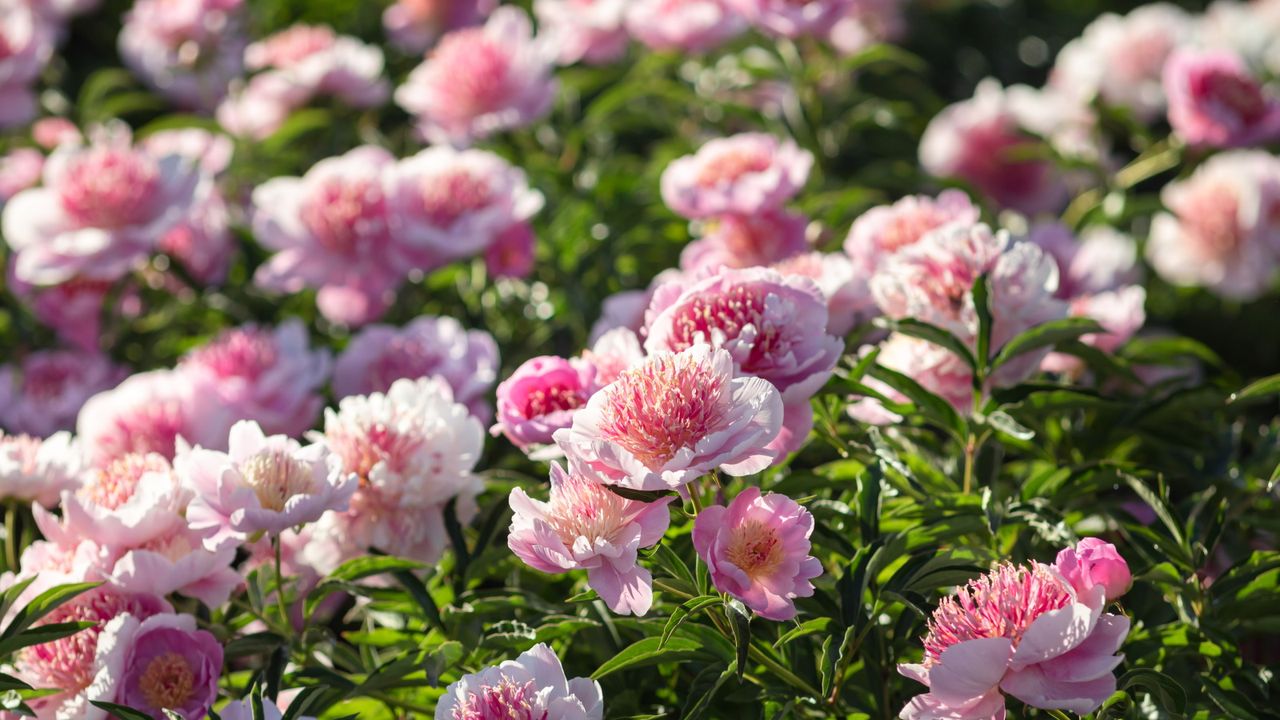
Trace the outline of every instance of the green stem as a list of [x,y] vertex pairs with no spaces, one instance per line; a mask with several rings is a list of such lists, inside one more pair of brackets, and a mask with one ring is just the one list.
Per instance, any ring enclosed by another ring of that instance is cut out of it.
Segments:
[[966,496],[971,493],[973,485],[973,481],[976,453],[978,445],[976,436],[970,431],[964,450],[964,463],[963,492]]
[[11,501],[6,504],[5,515],[5,553],[7,569],[15,573],[19,571],[18,553],[19,535],[17,525],[17,502]]
[[280,537],[277,533],[272,539],[274,554],[274,563],[276,578],[276,598],[283,624],[282,628],[287,637],[293,625],[290,620],[287,599],[285,591],[285,581],[282,569],[282,554]]
[[1054,709],[1050,709],[1045,711],[1050,715],[1061,720],[1071,720],[1070,716],[1068,716],[1064,711]]
[[[751,643],[748,647],[748,656],[753,659],[790,684],[813,698],[821,698],[821,691],[811,686],[807,682],[779,663],[755,645]],[[721,634],[725,636],[731,642],[735,642],[733,634],[721,618],[717,609],[712,607],[707,614]]]
[[700,481],[695,481],[688,486],[691,500],[696,514],[700,514],[703,510],[703,506],[701,498],[701,491],[702,489]]
[[1128,189],[1156,175],[1178,166],[1182,159],[1183,145],[1170,138],[1154,144],[1145,152],[1127,166],[1118,171],[1115,177],[1115,186],[1120,189]]

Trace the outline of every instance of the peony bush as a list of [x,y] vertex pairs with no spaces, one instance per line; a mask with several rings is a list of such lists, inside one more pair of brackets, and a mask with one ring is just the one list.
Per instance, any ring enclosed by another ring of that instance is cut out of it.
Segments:
[[950,719],[1279,718],[1280,608],[1280,1],[1072,3],[896,0],[0,0],[0,720],[335,720]]

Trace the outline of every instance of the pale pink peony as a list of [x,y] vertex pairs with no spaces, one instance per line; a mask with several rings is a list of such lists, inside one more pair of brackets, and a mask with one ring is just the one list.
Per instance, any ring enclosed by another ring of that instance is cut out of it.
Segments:
[[496,380],[499,363],[498,347],[490,334],[481,330],[467,330],[456,320],[450,317],[421,316],[401,329],[383,325],[369,326],[354,337],[334,365],[333,390],[338,398],[387,391],[396,380],[436,376],[448,383],[456,401],[465,405],[482,422],[487,422],[492,413],[492,408],[486,396]]
[[318,289],[317,303],[322,314],[331,321],[359,326],[380,316],[394,299],[393,293],[407,273],[409,260],[401,250],[391,224],[387,180],[395,159],[384,149],[364,145],[341,156],[319,161],[302,178],[276,177],[257,187],[253,193],[253,227],[259,242],[277,253],[255,273],[256,284],[281,292],[297,292],[307,287]]
[[[48,287],[37,287],[16,277],[15,272],[16,264],[11,256],[8,271],[9,288],[17,298],[23,301],[42,324],[54,331],[63,342],[83,352],[94,353],[100,352],[100,340],[103,309],[114,285],[111,281],[76,278]],[[130,316],[135,306],[136,288],[127,285],[115,310],[123,316]]]
[[552,442],[552,436],[556,431],[570,426],[576,413],[585,405],[597,387],[594,379],[595,367],[589,362],[578,359],[566,359],[554,356],[539,356],[526,361],[497,387],[497,421],[490,431],[495,435],[503,434],[515,445],[526,452],[538,450]]
[[1084,538],[1073,548],[1064,548],[1057,556],[1054,568],[1071,584],[1078,594],[1085,595],[1093,591],[1094,586],[1104,587],[1106,603],[1114,602],[1128,591],[1132,585],[1132,576],[1126,561],[1120,556],[1115,546],[1097,538]]
[[83,137],[76,125],[68,119],[61,117],[53,116],[40,119],[33,123],[31,130],[33,139],[38,145],[46,150],[52,150],[65,143],[83,143]]
[[168,711],[188,720],[204,719],[217,698],[224,655],[222,647],[212,633],[196,629],[196,617],[184,614],[159,614],[143,619],[132,616],[125,616],[113,650],[123,656],[115,702],[154,716],[162,716]]
[[45,160],[44,155],[36,149],[28,148],[17,148],[0,157],[0,209],[12,197],[18,193],[34,186],[40,182]]
[[1168,98],[1168,119],[1175,133],[1191,145],[1221,148],[1260,145],[1280,138],[1280,98],[1268,93],[1260,81],[1249,70],[1242,59],[1231,51],[1196,51],[1183,49],[1174,53],[1165,65],[1163,79],[1165,92]]
[[784,495],[772,493],[763,496],[757,487],[748,487],[726,507],[717,505],[706,508],[695,518],[693,541],[698,556],[707,564],[714,586],[741,601],[758,615],[770,620],[787,621],[796,616],[795,598],[813,596],[814,590],[811,581],[823,573],[822,563],[810,555],[811,545],[809,538],[814,528],[814,518],[805,508]]
[[759,472],[770,465],[777,452],[764,447],[779,434],[782,424],[782,399],[775,387],[759,377],[735,377],[733,357],[725,350],[699,344],[679,353],[653,352],[643,363],[622,373],[618,379],[592,396],[584,408],[575,414],[570,428],[556,432],[555,439],[567,455],[580,461],[606,483],[639,490],[675,490],[718,468],[729,475],[740,476]]
[[397,0],[382,13],[383,24],[391,43],[407,53],[416,55],[424,52],[444,34],[459,29],[480,24],[497,6],[499,0]]
[[217,179],[229,166],[234,148],[231,138],[196,128],[159,131],[148,135],[140,144],[152,154],[178,154],[198,164],[202,177],[193,203],[186,217],[161,238],[158,248],[178,262],[199,282],[209,284],[221,282],[227,273],[237,242],[231,230],[231,210],[217,183]]
[[306,327],[298,319],[290,319],[274,329],[249,325],[224,331],[208,343],[190,352],[178,365],[177,373],[194,378],[193,382],[213,388],[219,400],[235,418],[257,421],[267,433],[298,436],[314,425],[324,404],[319,391],[328,378],[332,358],[326,350],[310,350]]
[[130,453],[156,453],[167,459],[174,457],[179,437],[194,445],[217,448],[225,446],[226,431],[235,420],[216,398],[213,389],[178,371],[158,370],[133,375],[113,389],[96,395],[86,402],[77,419],[77,433],[90,463],[99,466]]
[[67,350],[53,350],[31,353],[18,362],[0,366],[0,426],[10,431],[46,438],[57,431],[73,429],[80,410],[90,397],[113,387],[124,379],[126,371],[113,363],[105,355]]
[[868,285],[870,273],[860,271],[850,259],[843,254],[811,252],[792,257],[774,264],[771,268],[785,276],[798,276],[810,278],[816,283],[827,300],[828,316],[827,333],[842,338],[857,325],[868,320],[878,313],[874,299],[870,295]]
[[436,706],[434,720],[487,720],[501,718],[554,718],[558,720],[602,720],[604,709],[601,689],[598,683],[588,678],[567,679],[559,659],[545,643],[539,643],[514,659],[463,677],[448,686]]
[[493,153],[479,150],[457,150],[441,146],[427,149],[397,164],[387,174],[387,207],[394,224],[397,241],[409,252],[416,267],[426,270],[481,253],[514,223],[529,220],[543,205],[543,195],[529,188],[524,172]]
[[508,536],[508,547],[527,564],[541,572],[558,573],[584,569],[588,571],[588,583],[612,610],[621,614],[645,615],[652,604],[652,575],[637,563],[637,549],[654,545],[661,540],[669,524],[668,504],[674,499],[669,496],[652,503],[626,499],[608,490],[594,477],[578,468],[571,461],[568,472],[557,463],[552,463],[549,502],[534,501],[520,488],[513,489],[508,500],[514,513]]
[[15,272],[18,278],[35,285],[53,285],[77,278],[111,281],[123,276],[145,261],[164,235],[189,212],[200,176],[189,160],[175,154],[157,156],[131,145],[130,131],[124,125],[114,125],[91,132],[88,146],[62,145],[50,156],[43,169],[43,186],[23,191],[6,202],[0,221],[6,241],[17,254]]
[[310,98],[307,89],[293,82],[284,72],[270,70],[254,75],[246,81],[233,82],[232,92],[217,106],[216,117],[221,127],[230,134],[255,140],[263,140],[281,128],[292,112],[306,104]]
[[673,50],[694,53],[706,53],[743,33],[747,27],[745,20],[728,6],[726,0],[632,0],[627,10],[626,27],[638,41],[655,50]]
[[224,96],[231,81],[242,73],[244,50],[248,42],[238,15],[244,0],[138,0],[125,16],[118,43],[121,57],[127,66],[148,85],[183,108],[205,111],[212,110]]
[[0,8],[0,128],[15,127],[29,122],[38,112],[36,96],[32,86],[36,81],[53,54],[57,31],[54,25],[27,2],[6,2]]
[[[951,351],[922,339],[893,332],[880,346],[875,363],[910,377],[927,390],[944,399],[962,414],[972,412],[974,396],[971,369],[963,359]],[[850,417],[861,422],[878,425],[896,424],[904,419],[873,398],[862,398],[851,404],[847,410]],[[906,398],[882,383],[869,378],[864,378],[865,384],[896,402],[907,402]],[[869,345],[864,352],[875,349]]]
[[582,361],[591,365],[594,371],[592,383],[595,388],[601,388],[612,383],[624,372],[642,363],[645,357],[644,351],[636,334],[628,328],[616,328],[605,333],[598,338],[590,349],[584,351],[581,356]]
[[957,190],[945,190],[935,198],[922,195],[904,197],[891,205],[874,207],[861,215],[852,226],[843,247],[858,268],[865,273],[874,273],[884,258],[918,242],[928,233],[951,223],[977,223],[980,218],[980,211],[965,193]]
[[330,95],[353,107],[364,108],[375,107],[386,101],[389,91],[386,80],[382,78],[384,57],[380,49],[350,36],[337,34],[329,27],[298,24],[252,44],[245,50],[245,61],[250,70],[265,70],[277,72],[297,88],[304,99],[302,103],[317,95]]
[[632,0],[535,0],[533,8],[539,24],[540,39],[556,50],[556,61],[562,65],[571,65],[575,63],[602,64],[616,61],[626,54],[629,38],[624,23],[627,8]]
[[739,13],[756,28],[771,35],[793,38],[800,36],[825,33],[848,10],[853,0],[726,0],[728,5]]
[[1175,49],[1188,43],[1196,32],[1195,21],[1188,13],[1169,3],[1160,2],[1142,6],[1123,16],[1106,12],[1087,26],[1081,37],[1068,43],[1058,55],[1050,75],[1050,85],[1084,103],[1091,102],[1095,97],[1110,105],[1129,109],[1140,122],[1150,122],[1162,114],[1167,104],[1162,79],[1166,62]]
[[80,538],[90,539],[101,545],[123,550],[140,546],[163,537],[179,525],[185,527],[184,514],[193,493],[180,485],[169,462],[162,456],[153,453],[127,455],[86,471],[80,484],[72,491],[64,491],[62,495],[63,514],[60,520],[46,513],[37,515],[45,538],[70,546]]
[[534,40],[531,22],[523,10],[513,7],[501,7],[494,11],[483,27],[458,30],[445,35],[423,63],[413,70],[405,82],[395,92],[395,102],[416,118],[419,132],[430,143],[466,146],[504,130],[526,126],[550,112],[557,87],[547,50]]
[[46,507],[53,507],[64,490],[71,490],[79,485],[83,461],[79,446],[68,432],[58,432],[44,438],[27,435],[6,435],[0,431],[0,499],[22,503],[35,502]]
[[851,0],[843,15],[825,31],[826,38],[838,52],[844,55],[854,55],[878,43],[896,41],[906,33],[905,8],[907,4],[906,0]]
[[1231,151],[1210,158],[1189,177],[1166,185],[1160,197],[1168,211],[1154,216],[1145,255],[1155,271],[1167,281],[1177,285],[1205,287],[1223,297],[1239,300],[1256,299],[1270,288],[1280,257],[1280,160],[1262,151]]
[[1265,68],[1274,76],[1280,73],[1280,44],[1275,41],[1280,35],[1280,3],[1275,0],[1218,0],[1211,3],[1203,15],[1198,18],[1199,41],[1208,47],[1226,49],[1238,53],[1245,58],[1251,67]]
[[688,273],[713,272],[723,267],[738,268],[770,265],[807,252],[811,247],[805,235],[809,220],[805,216],[783,210],[769,210],[755,215],[726,215],[710,221],[708,230],[702,237],[686,246],[680,255],[680,268]]
[[186,512],[187,522],[196,530],[214,529],[216,541],[226,536],[242,541],[261,533],[278,536],[288,529],[314,522],[330,511],[345,511],[358,485],[356,476],[343,473],[340,461],[321,443],[303,446],[291,438],[281,435],[267,436],[259,425],[251,421],[239,421],[231,428],[227,453],[196,448],[180,453],[174,461],[174,468],[180,482],[195,494]]
[[1080,593],[1051,567],[1035,562],[1022,566],[1005,564],[957,589],[955,595],[942,600],[929,621],[923,663],[898,665],[901,674],[929,686],[929,692],[913,698],[899,716],[907,720],[982,720],[1005,717],[1004,694],[1008,694],[1035,708],[1064,710],[1082,715],[1093,712],[1117,689],[1113,670],[1124,658],[1116,654],[1129,631],[1129,618],[1102,612],[1105,603],[1102,585]]
[[496,236],[484,253],[486,271],[491,277],[498,278],[525,279],[531,275],[535,267],[536,239],[532,226],[527,221],[514,223]]
[[695,219],[732,213],[751,215],[779,208],[798,193],[807,180],[813,164],[813,156],[789,140],[784,141],[765,133],[745,133],[707,142],[696,153],[673,161],[663,173],[661,180],[662,197],[669,208],[682,216]]

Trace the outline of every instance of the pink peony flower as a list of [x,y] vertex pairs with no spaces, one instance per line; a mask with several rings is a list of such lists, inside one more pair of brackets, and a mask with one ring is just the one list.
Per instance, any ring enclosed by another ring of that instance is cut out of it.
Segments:
[[852,56],[878,43],[896,41],[904,35],[906,30],[905,7],[907,3],[903,0],[851,0],[843,15],[825,32],[827,40],[841,55]]
[[745,20],[727,6],[726,0],[632,0],[627,10],[626,27],[637,40],[654,50],[673,50],[694,53],[706,53],[743,33],[747,27]]
[[1219,0],[1211,3],[1203,15],[1197,18],[1198,42],[1212,48],[1229,49],[1243,56],[1251,67],[1266,68],[1273,76],[1280,73],[1280,43],[1275,43],[1275,38],[1280,35],[1280,4],[1273,0],[1256,0],[1252,2],[1243,2],[1239,0]]
[[650,504],[627,499],[611,492],[590,475],[573,465],[566,471],[557,463],[552,463],[550,497],[548,502],[533,500],[520,488],[512,489],[509,501],[514,514],[508,537],[508,547],[530,567],[546,573],[561,573],[571,570],[587,570],[589,584],[613,611],[623,614],[645,615],[652,604],[652,575],[637,563],[637,549],[654,545],[661,540],[669,524],[668,504],[674,499],[670,495]]
[[1117,688],[1113,670],[1123,659],[1117,652],[1129,631],[1128,617],[1102,613],[1104,599],[1102,586],[1080,594],[1051,567],[1034,562],[1023,567],[1006,564],[956,590],[955,596],[943,599],[930,618],[923,663],[898,665],[901,674],[929,686],[929,692],[915,697],[899,715],[906,720],[930,720],[946,718],[973,720],[1005,716],[1003,692],[1035,708],[1064,710],[1082,715],[1095,711]]
[[754,215],[726,215],[711,221],[709,230],[702,238],[687,245],[680,255],[680,268],[687,273],[713,272],[723,267],[738,268],[770,265],[807,252],[811,248],[805,234],[809,219],[801,215],[783,210],[770,210]]
[[0,128],[15,127],[29,122],[37,113],[36,97],[32,87],[53,54],[56,34],[55,26],[27,2],[9,2],[0,7]]
[[394,382],[403,378],[412,379],[435,376],[449,384],[455,400],[467,406],[473,415],[485,423],[493,413],[486,396],[495,381],[499,365],[499,350],[490,333],[479,330],[467,330],[456,320],[450,317],[421,316],[402,329],[384,325],[369,326],[354,337],[334,364],[333,391],[338,398],[387,391]]
[[605,333],[595,341],[592,347],[582,353],[581,360],[591,366],[594,371],[592,382],[595,388],[601,388],[612,383],[624,372],[644,362],[645,355],[638,338],[634,332],[626,328],[616,328]]
[[1064,548],[1056,557],[1055,568],[1079,595],[1088,595],[1096,585],[1104,588],[1106,603],[1113,602],[1126,593],[1132,585],[1132,576],[1126,561],[1120,556],[1114,545],[1096,538],[1084,538],[1073,548]]
[[339,460],[321,443],[304,446],[284,435],[269,436],[253,421],[239,421],[230,430],[229,451],[225,453],[197,448],[179,454],[173,465],[181,483],[195,494],[186,512],[187,522],[196,530],[215,529],[215,541],[227,536],[242,541],[260,533],[276,536],[291,528],[314,522],[330,511],[345,511],[358,485],[356,477],[342,473]]
[[814,519],[806,509],[784,495],[772,493],[763,496],[757,487],[748,487],[726,507],[717,505],[706,508],[695,518],[693,541],[698,555],[707,564],[714,587],[735,597],[761,617],[778,621],[789,620],[796,616],[795,598],[813,596],[814,590],[811,580],[823,574],[821,562],[810,555],[810,536],[814,528]]
[[497,421],[490,431],[495,435],[503,434],[515,445],[526,452],[551,443],[553,432],[570,426],[576,413],[585,405],[596,388],[594,377],[595,368],[591,363],[576,359],[567,360],[556,356],[539,356],[526,361],[497,387]]
[[697,153],[674,160],[662,174],[661,190],[664,201],[677,214],[693,219],[733,213],[751,215],[778,209],[801,189],[807,180],[814,157],[790,140],[782,141],[765,133],[745,133],[707,142]]
[[1275,276],[1280,250],[1280,161],[1265,152],[1235,151],[1215,155],[1200,166],[1190,177],[1167,184],[1160,195],[1168,211],[1153,217],[1146,257],[1158,274],[1175,285],[1206,287],[1222,297],[1246,301],[1264,294]]
[[40,182],[45,160],[44,155],[37,150],[29,148],[17,148],[0,157],[0,209],[14,195],[35,185]]
[[237,418],[257,421],[267,433],[297,436],[313,426],[325,402],[318,391],[328,378],[331,360],[327,350],[309,350],[306,329],[298,319],[290,319],[273,330],[250,325],[224,331],[207,344],[192,351],[180,363],[176,372],[195,378],[194,382],[213,388],[220,402]]
[[[115,284],[110,281],[75,278],[50,287],[36,287],[15,277],[15,264],[11,259],[8,269],[9,289],[27,305],[40,322],[54,331],[62,341],[83,352],[90,353],[99,352],[103,308]],[[115,310],[125,316],[131,315],[132,304],[136,297],[136,289],[127,286]]]
[[79,486],[62,494],[63,514],[60,524],[52,515],[43,514],[42,531],[46,538],[69,545],[82,538],[121,549],[141,546],[164,535],[178,525],[184,525],[183,516],[192,492],[180,486],[169,462],[162,456],[153,454],[129,454],[88,470]]
[[603,64],[615,61],[625,55],[630,39],[623,24],[629,0],[535,0],[533,7],[539,26],[539,33],[548,45],[556,49],[556,61],[562,65],[571,65],[580,61],[589,64]]
[[484,253],[486,271],[491,277],[498,278],[524,279],[531,275],[535,267],[536,238],[529,222],[516,222],[496,236]]
[[395,93],[396,102],[417,119],[418,132],[431,143],[464,146],[504,130],[526,126],[550,112],[557,86],[547,52],[535,41],[529,17],[519,8],[501,7],[494,11],[483,27],[457,30],[446,35],[422,64],[413,70],[406,81]]
[[389,91],[387,83],[382,77],[384,56],[376,46],[363,43],[354,37],[336,34],[330,27],[298,24],[252,44],[245,50],[245,62],[250,70],[271,70],[279,73],[307,99],[317,95],[331,95],[349,105],[360,108],[376,107],[386,101]]
[[391,43],[407,53],[416,55],[424,52],[443,34],[462,28],[480,24],[498,4],[497,0],[397,0],[382,14],[383,24]]
[[922,195],[904,197],[890,206],[878,206],[866,211],[854,222],[844,243],[844,250],[863,273],[875,273],[884,258],[918,242],[928,233],[951,223],[975,224],[980,220],[980,209],[974,205],[966,194],[957,190],[945,190],[935,198]]
[[390,554],[432,562],[437,561],[446,541],[441,511],[445,503],[457,498],[460,521],[465,523],[475,511],[474,497],[483,489],[482,479],[472,472],[483,448],[484,429],[462,404],[455,403],[447,383],[439,379],[397,380],[387,392],[341,399],[337,412],[326,408],[324,434],[314,434],[315,441],[323,440],[341,463],[343,473],[356,475],[360,484],[346,513],[329,513],[316,525],[315,535],[334,538],[347,558],[363,554],[371,547]]
[[256,74],[246,81],[233,82],[231,93],[217,106],[216,117],[221,127],[231,134],[256,140],[265,139],[281,128],[294,110],[306,105],[310,98],[307,89],[296,84],[283,72],[267,71]]
[[120,628],[115,651],[124,655],[115,702],[157,717],[168,711],[188,720],[204,719],[216,700],[218,681],[221,675],[224,654],[222,647],[211,633],[197,629],[195,616],[181,614],[159,614],[143,619],[126,615]]
[[62,491],[74,489],[78,485],[83,462],[79,446],[68,432],[58,432],[42,439],[28,435],[6,435],[0,432],[0,499],[25,503],[33,501],[45,507],[55,506]]
[[1168,118],[1173,130],[1189,144],[1221,148],[1257,145],[1280,138],[1280,98],[1268,95],[1260,81],[1251,74],[1241,57],[1229,51],[1204,51],[1179,50],[1171,55],[1164,68],[1163,82],[1169,105]]
[[0,425],[12,431],[46,438],[57,431],[73,429],[78,413],[89,398],[118,384],[125,376],[125,371],[100,354],[65,350],[33,352],[18,362],[0,366]]
[[[219,716],[224,720],[256,720],[251,700],[245,700],[231,701],[219,710]],[[284,712],[276,703],[264,697],[262,703],[262,720],[283,720]],[[312,716],[300,716],[298,720],[317,720]],[[282,700],[285,693],[281,692]]]
[[[968,365],[961,357],[942,347],[921,339],[897,333],[893,333],[879,345],[879,353],[876,359],[877,364],[906,375],[934,394],[944,399],[958,411],[966,414],[972,411],[974,398],[972,373]],[[896,424],[902,420],[901,416],[885,408],[879,401],[872,398],[863,398],[851,404],[847,410],[849,416],[858,421],[876,425]],[[866,384],[896,402],[907,402],[906,398],[882,383],[868,377]],[[868,346],[863,349],[868,352],[874,348]]]
[[522,717],[564,720],[601,720],[604,712],[601,687],[594,681],[584,677],[567,680],[559,659],[545,643],[540,643],[511,661],[506,661],[473,674],[466,675],[448,686],[436,706],[434,720],[442,720]]
[[409,263],[396,239],[391,224],[387,180],[395,159],[382,148],[364,145],[341,156],[320,161],[301,178],[278,177],[258,186],[253,193],[253,228],[259,242],[277,253],[256,271],[255,283],[280,292],[297,292],[306,287],[318,288],[317,303],[322,314],[332,322],[360,325],[377,318],[391,305],[394,291],[407,272]]
[[130,453],[156,453],[167,459],[176,453],[176,441],[181,438],[192,444],[215,448],[222,447],[226,439],[226,431],[233,422],[227,409],[214,399],[212,389],[184,374],[174,371],[158,370],[133,375],[113,389],[96,395],[86,402],[77,419],[77,433],[90,463],[100,466]]
[[53,116],[42,118],[33,123],[31,131],[33,139],[38,145],[46,150],[52,150],[65,143],[83,143],[83,137],[76,125],[66,118]]
[[513,224],[530,219],[543,205],[543,196],[528,187],[525,174],[495,154],[478,150],[457,151],[447,147],[433,147],[399,163],[388,172],[387,207],[395,225],[396,238],[410,253],[417,268],[429,270],[455,260],[476,255],[488,247]]
[[25,190],[9,200],[0,219],[6,241],[17,254],[15,273],[23,281],[38,285],[54,285],[76,277],[112,281],[126,274],[146,259],[162,237],[188,212],[200,177],[190,162],[178,155],[155,156],[131,145],[130,132],[122,125],[114,125],[92,132],[88,146],[64,145],[55,150],[44,166],[43,187]]
[[765,447],[778,434],[782,424],[782,400],[774,386],[759,377],[735,377],[732,357],[728,351],[699,344],[679,353],[655,351],[641,364],[622,373],[616,381],[596,393],[574,417],[570,428],[558,431],[554,437],[566,454],[580,461],[608,483],[637,490],[674,490],[718,468],[731,476],[749,475],[768,467],[777,453]]
[[231,211],[216,182],[217,178],[229,166],[234,147],[230,138],[194,128],[155,132],[141,143],[149,152],[161,154],[174,153],[187,158],[199,165],[202,175],[195,199],[186,217],[161,238],[159,248],[181,264],[198,282],[209,284],[221,282],[227,273],[237,242],[231,231]]
[[827,301],[828,315],[827,333],[839,337],[847,335],[857,324],[867,321],[878,312],[868,287],[870,273],[860,272],[851,260],[842,254],[826,254],[813,252],[792,257],[774,264],[771,268],[785,276],[798,276],[810,278],[816,283]]
[[119,39],[120,54],[126,65],[148,85],[182,107],[203,111],[212,110],[226,93],[229,83],[243,72],[243,55],[247,42],[238,15],[244,0],[139,0],[125,16]]
[[793,38],[803,35],[817,34],[826,31],[847,12],[853,0],[726,0],[727,4],[755,27],[771,35]]

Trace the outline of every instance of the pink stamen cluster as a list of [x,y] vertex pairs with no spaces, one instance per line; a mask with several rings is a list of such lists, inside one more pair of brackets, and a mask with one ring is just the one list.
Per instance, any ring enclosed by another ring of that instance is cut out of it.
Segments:
[[497,685],[484,685],[476,692],[470,694],[455,707],[452,714],[453,720],[547,720],[549,711],[538,706],[536,701],[537,693],[532,681],[519,684],[505,677]]
[[76,493],[80,498],[104,508],[114,510],[129,501],[133,496],[142,477],[149,473],[161,473],[168,474],[172,472],[170,464],[163,456],[153,453],[130,453],[108,463],[105,467],[92,471],[85,483]]
[[331,177],[308,197],[300,211],[301,220],[320,245],[335,253],[352,256],[385,251],[385,245],[390,242],[387,220],[386,198],[380,185],[370,179]]
[[349,428],[345,427],[334,428],[327,433],[326,439],[331,449],[342,459],[344,471],[358,475],[362,487],[369,486],[371,470],[381,462],[385,462],[390,470],[397,472],[406,471],[408,461],[414,457],[415,452],[422,444],[422,438],[411,434],[402,433],[380,422],[376,422],[369,426]]
[[156,162],[145,154],[112,146],[93,148],[71,165],[59,197],[61,205],[68,215],[83,226],[113,229],[148,221],[155,215],[160,172]]
[[703,187],[712,187],[726,183],[730,183],[749,173],[762,172],[768,169],[773,161],[773,155],[766,147],[732,147],[708,160],[698,172],[696,180],[697,184]]
[[493,202],[493,190],[488,180],[465,169],[456,169],[435,177],[429,177],[422,187],[422,202],[424,215],[434,224],[439,227],[450,227],[462,216],[483,208]]
[[743,283],[734,285],[719,293],[702,295],[691,299],[681,315],[674,319],[669,342],[672,350],[682,350],[701,343],[712,342],[718,337],[735,340],[750,332],[754,341],[749,358],[743,364],[744,370],[772,352],[778,339],[777,328],[763,321],[765,316],[767,292],[764,288]]
[[268,330],[250,327],[231,330],[192,353],[191,360],[213,372],[218,378],[241,377],[254,380],[263,372],[277,364],[278,354],[273,334]]

